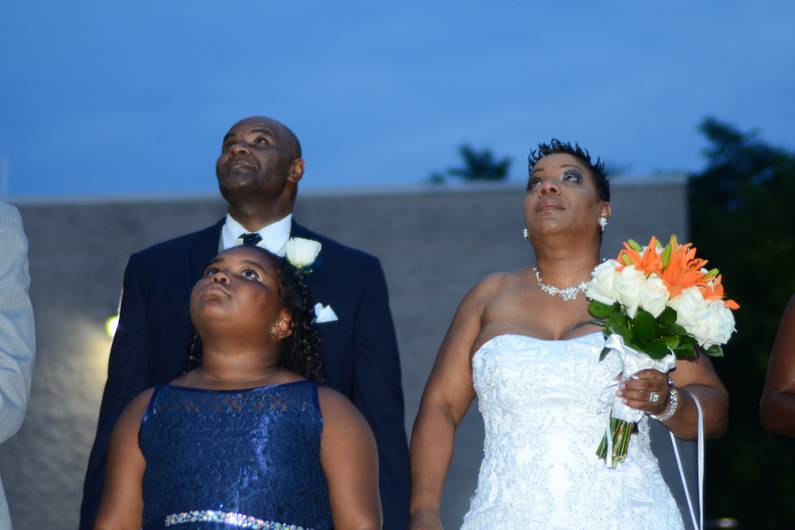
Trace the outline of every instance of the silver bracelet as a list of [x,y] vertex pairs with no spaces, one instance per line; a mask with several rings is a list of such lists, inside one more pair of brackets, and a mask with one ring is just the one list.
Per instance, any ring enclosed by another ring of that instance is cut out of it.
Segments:
[[673,417],[677,410],[678,406],[678,391],[673,382],[669,378],[669,386],[668,403],[663,412],[658,415],[650,415],[650,417],[658,421],[663,422],[668,420]]

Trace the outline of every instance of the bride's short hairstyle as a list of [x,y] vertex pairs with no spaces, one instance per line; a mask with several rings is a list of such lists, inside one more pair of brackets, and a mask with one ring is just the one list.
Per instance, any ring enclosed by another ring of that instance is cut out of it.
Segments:
[[594,162],[587,149],[583,148],[576,143],[573,145],[568,142],[562,142],[554,138],[548,143],[539,143],[537,149],[531,149],[528,159],[528,174],[531,174],[537,162],[546,156],[554,154],[567,154],[573,156],[586,165],[593,177],[600,199],[609,202],[610,200],[610,187],[603,161],[598,156]]
[[[259,247],[248,247],[259,251],[276,266],[279,286],[279,299],[283,306],[292,317],[292,334],[281,341],[279,365],[312,381],[323,382],[324,378],[320,336],[314,320],[315,316],[311,294],[305,278],[305,273],[292,266],[287,260]],[[196,333],[189,347],[184,370],[184,374],[201,365],[201,339]]]

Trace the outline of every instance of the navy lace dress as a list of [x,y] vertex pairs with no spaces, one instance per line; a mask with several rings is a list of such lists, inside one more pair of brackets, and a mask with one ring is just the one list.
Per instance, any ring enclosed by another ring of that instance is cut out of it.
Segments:
[[164,385],[155,389],[140,428],[139,443],[146,462],[143,489],[144,507],[143,530],[151,530],[166,528],[211,530],[256,529],[266,530],[331,529],[332,523],[327,484],[319,461],[322,424],[316,384],[307,380],[245,390],[217,391]]

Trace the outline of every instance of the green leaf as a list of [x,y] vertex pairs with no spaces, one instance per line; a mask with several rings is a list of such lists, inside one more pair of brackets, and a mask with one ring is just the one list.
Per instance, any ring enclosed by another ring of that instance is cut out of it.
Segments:
[[627,318],[622,312],[615,312],[608,317],[606,328],[610,331],[617,333],[626,339],[631,336],[631,332]]
[[678,324],[674,323],[667,327],[674,334],[675,334],[683,336],[688,336],[688,332],[685,328]]
[[680,346],[683,344],[693,347],[697,346],[697,342],[696,342],[695,338],[692,337],[688,335],[684,334],[685,335],[679,335],[680,341]]
[[674,353],[677,359],[696,359],[698,355],[695,350],[693,345],[687,344],[680,344],[680,346],[674,349]]
[[719,269],[717,268],[713,268],[706,274],[705,278],[711,278],[717,276],[719,273]]
[[646,342],[639,342],[633,338],[629,339],[625,339],[625,344],[631,348],[642,352],[646,352],[648,346]]
[[621,259],[624,265],[632,265],[632,261],[630,257],[626,254],[622,254]]
[[639,308],[633,321],[634,326],[633,327],[635,336],[637,336],[640,342],[647,342],[656,338],[658,325],[655,318],[648,312]]
[[660,338],[666,345],[666,346],[672,350],[676,349],[680,343],[680,336],[664,336]]
[[610,353],[611,349],[607,347],[604,347],[600,353],[599,360],[600,361],[601,361]]
[[713,345],[711,346],[705,350],[706,354],[712,357],[723,357],[723,351],[721,346],[719,345]]
[[597,318],[606,318],[615,312],[615,305],[609,305],[595,300],[588,303],[588,310],[591,315]]
[[636,251],[639,252],[642,250],[642,246],[638,243],[632,239],[627,239],[627,243],[630,247],[631,248]]
[[665,327],[669,327],[676,322],[677,314],[674,309],[670,307],[666,307],[663,311],[657,318],[659,325]]
[[657,360],[661,359],[670,353],[669,349],[665,342],[661,340],[654,340],[645,344],[646,349],[644,351],[652,358]]

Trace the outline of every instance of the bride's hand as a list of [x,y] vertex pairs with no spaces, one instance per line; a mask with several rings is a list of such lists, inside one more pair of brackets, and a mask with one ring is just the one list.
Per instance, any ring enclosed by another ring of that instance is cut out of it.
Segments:
[[409,525],[409,530],[444,530],[438,513],[439,512],[423,510],[411,514]]
[[[654,415],[659,415],[665,410],[668,403],[670,388],[667,374],[655,370],[649,369],[638,372],[619,385],[618,396],[629,407]],[[654,395],[659,396],[655,402]]]

